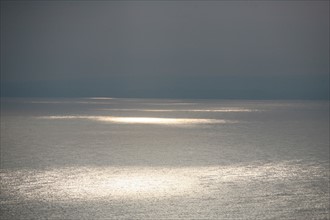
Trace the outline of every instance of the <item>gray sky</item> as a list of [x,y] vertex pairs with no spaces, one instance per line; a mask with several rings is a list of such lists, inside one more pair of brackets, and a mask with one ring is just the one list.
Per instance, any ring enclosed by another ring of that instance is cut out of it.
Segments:
[[48,1],[12,2],[1,1],[1,96],[101,96],[124,97],[211,98],[259,99],[327,99],[329,88],[329,1],[136,1]]

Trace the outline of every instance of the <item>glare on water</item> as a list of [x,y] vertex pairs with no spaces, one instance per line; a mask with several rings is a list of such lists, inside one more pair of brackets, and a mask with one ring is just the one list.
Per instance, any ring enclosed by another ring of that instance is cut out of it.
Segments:
[[66,219],[181,219],[263,219],[267,218],[280,219],[326,219],[329,215],[329,153],[328,103],[296,102],[256,102],[196,101],[192,103],[165,100],[126,100],[95,97],[87,99],[44,99],[12,101],[1,120],[0,219],[30,219],[43,218]]
[[171,118],[149,117],[125,117],[103,116],[72,116],[68,115],[70,116],[47,116],[41,117],[39,118],[48,119],[83,119],[97,121],[113,123],[134,124],[157,124],[170,125],[199,124],[204,124],[227,123],[232,123],[235,121],[225,120],[215,119],[193,118]]
[[[10,192],[12,198],[19,197],[28,200],[54,200],[64,201],[116,199],[126,198],[131,199],[144,199],[151,198],[166,199],[176,196],[201,196],[209,193],[210,190],[214,193],[228,196],[236,193],[227,187],[235,182],[237,189],[243,188],[250,183],[255,184],[262,182],[274,181],[281,182],[296,181],[296,178],[317,178],[323,173],[319,173],[318,167],[301,167],[288,163],[247,166],[242,165],[230,166],[190,167],[173,168],[165,167],[68,167],[46,170],[5,171],[1,172],[1,176],[2,180],[1,187],[6,193]],[[23,179],[23,181],[16,181],[19,179]],[[268,192],[271,194],[277,192]]]

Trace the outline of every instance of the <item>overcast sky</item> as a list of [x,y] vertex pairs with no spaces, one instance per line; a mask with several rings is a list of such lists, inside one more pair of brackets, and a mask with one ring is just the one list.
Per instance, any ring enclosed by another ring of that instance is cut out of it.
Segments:
[[224,98],[247,99],[327,99],[329,88],[329,1],[311,1],[116,1],[16,1],[12,2],[1,1],[1,96],[51,96],[66,97],[89,96],[179,98]]

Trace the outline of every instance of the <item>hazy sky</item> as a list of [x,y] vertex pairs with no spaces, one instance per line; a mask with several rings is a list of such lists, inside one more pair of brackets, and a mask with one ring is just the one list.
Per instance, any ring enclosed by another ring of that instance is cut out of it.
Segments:
[[1,96],[92,96],[137,97],[198,98],[297,99],[328,99],[329,83],[329,1],[311,1],[28,1],[1,1]]

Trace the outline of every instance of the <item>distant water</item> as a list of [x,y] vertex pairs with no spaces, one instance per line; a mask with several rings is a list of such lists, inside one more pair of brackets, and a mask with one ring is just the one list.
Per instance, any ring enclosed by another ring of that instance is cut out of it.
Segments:
[[247,219],[329,219],[329,101],[246,101],[200,100],[125,99],[93,98],[67,99],[13,99],[1,99],[1,189],[0,204],[1,210],[0,219],[36,219],[40,218],[59,219]]

